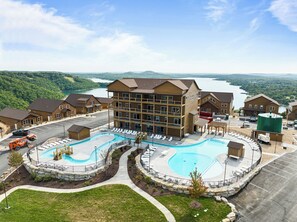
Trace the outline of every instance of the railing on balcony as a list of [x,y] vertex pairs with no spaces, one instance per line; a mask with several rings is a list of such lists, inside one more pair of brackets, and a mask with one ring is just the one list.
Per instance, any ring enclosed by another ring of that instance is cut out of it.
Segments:
[[179,100],[170,100],[154,99],[144,98],[140,99],[142,98],[129,97],[131,98],[127,97],[122,97],[115,96],[111,97],[115,100],[130,101],[137,101],[141,102],[141,101],[145,103],[152,103],[167,104],[167,101],[169,105],[170,104],[180,105],[183,103]]

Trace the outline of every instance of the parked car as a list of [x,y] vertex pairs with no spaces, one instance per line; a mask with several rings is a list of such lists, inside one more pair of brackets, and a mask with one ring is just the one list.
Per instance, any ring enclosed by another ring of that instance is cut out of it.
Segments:
[[257,117],[250,117],[249,121],[252,122],[257,122]]
[[12,132],[13,136],[26,136],[30,134],[30,131],[28,130],[24,130],[20,129],[22,130],[17,130]]

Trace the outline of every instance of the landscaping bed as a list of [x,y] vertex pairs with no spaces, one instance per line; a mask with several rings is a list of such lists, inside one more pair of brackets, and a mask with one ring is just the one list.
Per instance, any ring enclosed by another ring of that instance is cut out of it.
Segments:
[[91,221],[110,222],[127,221],[140,222],[144,221],[153,222],[165,222],[166,219],[162,213],[152,204],[127,186],[123,185],[107,185],[105,186],[77,193],[53,193],[25,190],[18,190],[12,193],[9,197],[9,203],[11,207],[9,210],[4,210],[5,204],[5,200],[0,203],[0,221],[18,222],[37,221],[47,222],[60,221],[72,221],[77,222],[86,221],[93,222]]
[[[105,181],[113,177],[117,172],[119,168],[119,160],[123,153],[127,151],[131,147],[126,146],[116,150],[112,154],[112,163],[106,171],[97,174],[92,178],[88,180],[84,181],[64,181],[49,177],[45,177],[33,176],[26,170],[24,166],[21,166],[18,171],[16,171],[6,179],[6,189],[8,190],[14,187],[21,185],[31,185],[47,187],[68,189],[84,187],[87,186]],[[0,184],[0,193],[3,193],[3,185]]]

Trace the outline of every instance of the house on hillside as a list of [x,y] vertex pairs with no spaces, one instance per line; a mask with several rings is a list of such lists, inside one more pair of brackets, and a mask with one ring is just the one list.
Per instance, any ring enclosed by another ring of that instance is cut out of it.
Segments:
[[11,130],[18,129],[33,125],[34,124],[38,124],[42,123],[43,119],[41,115],[35,114],[25,110],[14,109],[8,108],[6,108],[0,111],[0,121],[9,127]]
[[101,105],[97,98],[96,99],[93,95],[81,94],[71,94],[64,100],[76,108],[76,113],[79,114],[84,114],[96,112],[101,110]]
[[103,109],[107,109],[112,107],[112,98],[100,97],[96,97],[99,102],[100,102],[102,110]]
[[41,99],[37,99],[30,104],[28,108],[30,111],[30,113],[36,114],[42,116],[44,122],[45,121],[50,121],[62,119],[68,117],[75,116],[76,114],[76,109],[72,105],[67,102],[62,100],[48,99],[43,99],[39,98]]
[[234,101],[233,93],[225,92],[216,92],[202,91],[201,94],[200,105],[200,109],[201,111],[223,115],[227,114],[232,115],[233,113],[233,99]]
[[271,98],[263,94],[258,94],[258,95],[248,98],[245,100],[243,109],[245,117],[246,116],[256,116],[260,113],[269,113],[269,112],[273,113],[278,114],[280,105],[278,102]]
[[120,128],[133,130],[182,138],[185,134],[194,132],[199,108],[198,100],[200,96],[200,89],[194,80],[186,79],[159,79],[137,78],[124,78],[113,82],[108,85],[108,92],[113,92],[113,96],[114,126]]
[[296,101],[289,103],[289,106],[287,108],[287,116],[288,120],[297,120],[297,101]]

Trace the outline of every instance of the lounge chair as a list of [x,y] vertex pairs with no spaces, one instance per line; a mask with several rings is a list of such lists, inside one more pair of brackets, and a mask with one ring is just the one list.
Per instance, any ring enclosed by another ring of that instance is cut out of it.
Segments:
[[172,141],[172,137],[171,136],[168,140],[169,142]]
[[150,138],[152,139],[154,136],[154,134],[151,134]]
[[161,139],[164,140],[166,139],[166,136],[165,136]]

